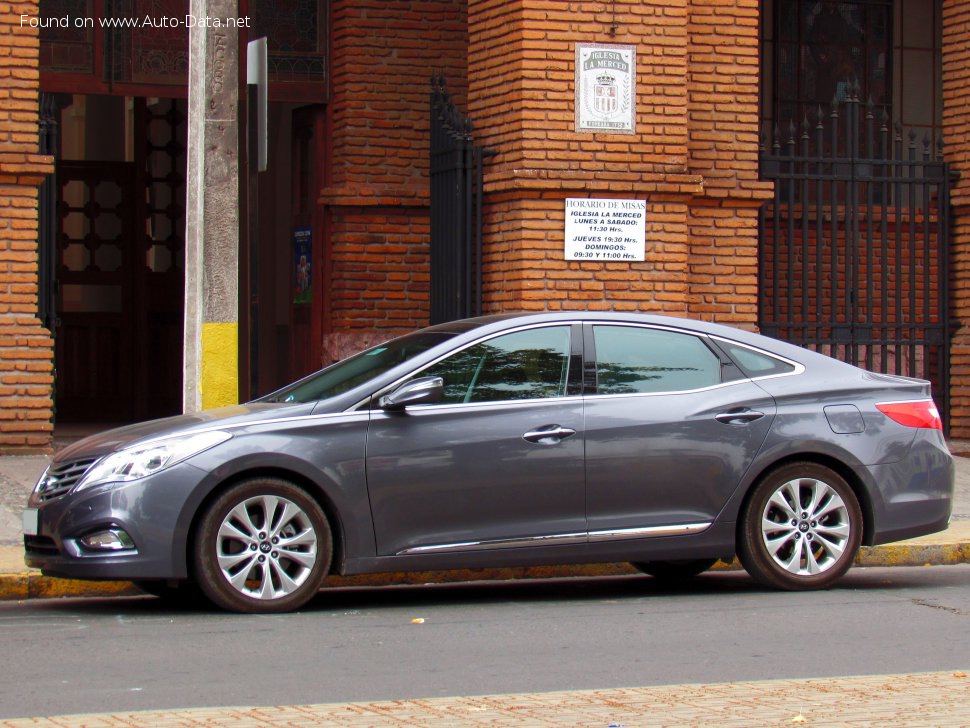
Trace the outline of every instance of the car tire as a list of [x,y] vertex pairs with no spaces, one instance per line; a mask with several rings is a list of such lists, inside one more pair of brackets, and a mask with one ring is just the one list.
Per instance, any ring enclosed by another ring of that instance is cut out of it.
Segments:
[[332,554],[332,533],[326,517],[321,507],[306,491],[287,481],[273,478],[258,478],[239,483],[220,495],[210,504],[201,517],[194,545],[194,565],[199,587],[212,602],[227,610],[246,613],[279,613],[299,609],[316,594],[329,570]]
[[634,562],[633,566],[643,572],[660,580],[671,582],[684,581],[695,577],[708,570],[717,562],[717,558],[706,558],[704,559],[693,559],[639,562]]
[[786,590],[826,589],[850,568],[861,543],[863,528],[863,516],[857,497],[844,478],[831,469],[816,463],[800,462],[786,465],[768,474],[753,490],[742,511],[739,529],[738,556],[743,566],[753,578],[765,585]]

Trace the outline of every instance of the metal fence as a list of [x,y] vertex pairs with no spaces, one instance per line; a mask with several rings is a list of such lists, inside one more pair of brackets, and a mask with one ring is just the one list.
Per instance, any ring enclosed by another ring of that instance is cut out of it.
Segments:
[[759,261],[759,325],[762,332],[875,371],[923,378],[932,381],[936,400],[946,418],[948,410],[948,349],[950,330],[948,298],[949,174],[940,146],[890,123],[889,113],[870,104],[863,106],[855,93],[845,102],[781,131],[777,126],[762,142],[761,177],[775,182],[775,197],[761,209]]
[[431,83],[430,183],[431,187],[430,220],[430,322],[434,324],[480,314],[482,309],[482,158],[492,152],[475,145],[472,138],[472,122],[457,110],[441,76],[433,76]]

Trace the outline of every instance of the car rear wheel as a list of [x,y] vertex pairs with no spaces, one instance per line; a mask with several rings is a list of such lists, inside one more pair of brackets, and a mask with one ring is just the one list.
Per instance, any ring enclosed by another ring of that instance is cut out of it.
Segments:
[[695,577],[711,568],[718,560],[707,558],[705,559],[694,559],[641,562],[634,562],[633,566],[641,571],[658,579],[666,581],[680,581]]
[[786,465],[765,477],[755,489],[743,510],[739,536],[739,558],[750,575],[763,584],[787,590],[803,590],[829,587],[849,569],[860,546],[863,528],[863,518],[858,500],[847,482],[833,470],[815,463],[804,462]]
[[329,569],[332,552],[331,529],[319,504],[302,489],[284,480],[259,478],[240,483],[219,496],[207,509],[201,519],[195,545],[194,562],[200,588],[217,605],[227,610],[250,613],[275,613],[298,609],[316,594]]

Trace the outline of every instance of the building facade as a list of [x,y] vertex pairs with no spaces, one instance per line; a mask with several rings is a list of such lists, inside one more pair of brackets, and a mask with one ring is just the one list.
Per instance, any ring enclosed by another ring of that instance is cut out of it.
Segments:
[[[551,0],[324,0],[299,4],[248,2],[239,10],[255,20],[241,42],[266,34],[271,52],[270,169],[260,175],[242,224],[252,233],[240,284],[243,327],[256,335],[241,343],[245,399],[382,339],[427,323],[432,310],[429,80],[443,76],[455,105],[471,119],[474,143],[484,148],[479,265],[481,310],[639,310],[705,318],[777,334],[874,368],[931,377],[947,407],[951,436],[970,437],[970,185],[958,175],[970,162],[968,89],[970,8],[955,0],[616,0],[570,3]],[[186,30],[74,32],[22,23],[27,17],[106,17],[102,2],[85,3],[15,4],[2,11],[0,115],[0,230],[0,448],[9,451],[49,447],[53,423],[81,420],[123,421],[178,410],[184,193]],[[564,251],[566,200],[631,200],[645,203],[643,260],[567,260]],[[603,73],[597,91],[581,86],[577,48],[587,46],[633,54],[633,99],[616,94],[616,74]],[[580,129],[580,115],[629,108],[629,130]],[[118,13],[138,18],[159,11],[154,5],[132,0]],[[902,175],[932,180],[911,194]],[[164,15],[185,16],[187,3],[170,2]]]

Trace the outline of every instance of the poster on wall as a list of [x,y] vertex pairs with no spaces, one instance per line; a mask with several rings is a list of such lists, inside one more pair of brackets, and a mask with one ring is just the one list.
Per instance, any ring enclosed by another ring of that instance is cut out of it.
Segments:
[[293,245],[294,283],[293,304],[310,304],[312,300],[312,265],[312,232],[310,227],[293,228]]
[[565,260],[624,261],[645,261],[646,200],[624,199],[582,199],[565,199]]
[[625,45],[577,44],[575,50],[575,132],[630,134],[635,133],[636,68],[635,47]]

